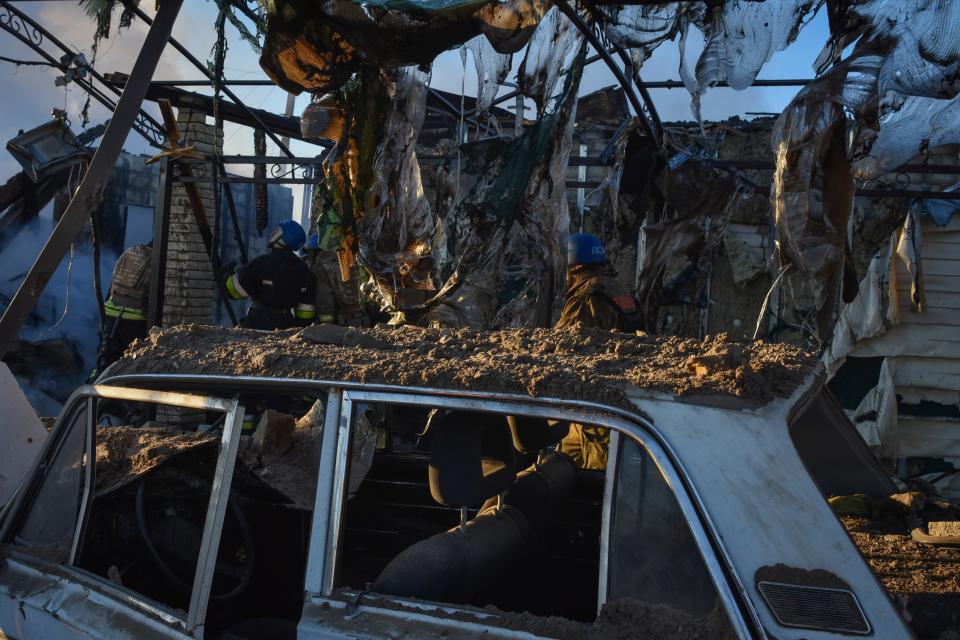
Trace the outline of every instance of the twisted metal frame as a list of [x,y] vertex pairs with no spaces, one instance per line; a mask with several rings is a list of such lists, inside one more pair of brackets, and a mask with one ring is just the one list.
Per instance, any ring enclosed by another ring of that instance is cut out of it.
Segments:
[[[68,47],[37,22],[16,8],[7,0],[0,0],[0,27],[30,48],[53,66],[65,73],[69,70],[78,53]],[[74,82],[95,99],[112,112],[116,110],[117,102],[99,87],[98,84],[105,87],[118,98],[123,93],[107,81],[89,65],[82,65],[87,77],[73,77],[71,81]],[[162,148],[167,140],[166,132],[163,126],[147,113],[140,109],[132,127],[154,148]],[[58,58],[44,49],[47,43],[60,50],[61,54]],[[62,62],[60,58],[65,58],[71,62]]]

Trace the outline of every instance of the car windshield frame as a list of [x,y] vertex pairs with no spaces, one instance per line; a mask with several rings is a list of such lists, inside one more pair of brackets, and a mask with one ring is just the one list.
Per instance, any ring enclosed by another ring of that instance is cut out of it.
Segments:
[[[220,536],[239,446],[243,415],[238,401],[202,395],[100,384],[80,386],[68,400],[31,472],[14,497],[0,529],[0,541],[7,544],[25,522],[33,508],[40,489],[64,441],[75,427],[84,429],[84,454],[86,458],[83,493],[80,497],[79,514],[73,530],[69,556],[66,562],[56,562],[58,568],[72,577],[132,607],[142,614],[153,616],[166,623],[176,624],[195,637],[202,637],[213,577],[213,569],[219,549]],[[95,431],[94,406],[97,399],[134,401],[224,413],[224,424],[202,534],[189,607],[186,612],[175,611],[140,594],[78,567],[75,563],[92,504],[95,475]],[[35,558],[29,549],[13,548],[18,558]],[[82,411],[86,416],[85,422],[78,426],[74,421]]]

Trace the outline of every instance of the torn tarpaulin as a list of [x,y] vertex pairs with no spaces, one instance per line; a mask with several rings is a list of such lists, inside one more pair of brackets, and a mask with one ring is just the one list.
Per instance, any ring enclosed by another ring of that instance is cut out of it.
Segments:
[[538,296],[547,296],[551,306],[556,306],[563,290],[565,263],[564,247],[569,228],[565,181],[576,111],[576,97],[587,47],[581,44],[575,61],[565,79],[563,91],[554,101],[551,109],[517,138],[483,140],[464,148],[469,157],[468,172],[475,172],[476,184],[448,219],[447,228],[458,262],[441,295],[422,318],[421,323],[482,328],[500,328],[514,326],[534,326]]
[[[429,203],[423,193],[415,146],[425,113],[427,75],[414,68],[406,68],[391,72],[364,67],[362,73],[341,98],[353,107],[341,109],[350,115],[344,135],[328,159],[328,175],[334,204],[346,228],[340,254],[358,253],[362,264],[370,271],[389,305],[405,277],[416,272],[423,257],[429,254],[435,226]],[[344,257],[341,262],[349,267],[350,258]]]
[[[775,52],[782,50],[795,39],[805,19],[813,15],[824,0],[778,0],[773,2],[729,2],[713,5],[709,13],[690,14],[683,28],[684,39],[681,45],[681,77],[693,98],[693,110],[698,119],[700,97],[706,89],[725,80],[733,89],[742,90],[751,85],[762,67]],[[704,49],[697,61],[695,74],[690,73],[684,49],[687,30],[691,24],[703,30],[705,42]]]
[[771,195],[781,269],[791,264],[797,267],[815,304],[819,338],[826,338],[831,330],[838,286],[844,267],[846,230],[853,203],[854,183],[846,153],[844,108],[859,113],[867,107],[875,93],[876,81],[883,58],[875,55],[852,56],[802,89],[778,118],[771,138],[776,164]]
[[463,45],[471,52],[476,69],[478,81],[478,87],[476,109],[478,113],[484,113],[488,111],[496,95],[500,85],[504,82],[511,69],[512,61],[512,55],[498,53],[484,35],[474,37]]
[[554,6],[545,16],[531,38],[518,78],[521,91],[536,102],[539,114],[543,112],[556,92],[557,83],[563,71],[570,67],[570,57],[575,54],[584,37],[570,20]]

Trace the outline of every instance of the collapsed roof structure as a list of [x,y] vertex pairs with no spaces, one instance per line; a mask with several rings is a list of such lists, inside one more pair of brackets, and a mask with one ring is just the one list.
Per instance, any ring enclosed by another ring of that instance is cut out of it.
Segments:
[[[478,329],[550,325],[564,294],[564,239],[577,225],[602,235],[623,279],[632,281],[652,332],[701,336],[742,326],[744,336],[789,339],[782,327],[797,329],[796,342],[827,351],[832,371],[838,370],[857,342],[901,321],[872,314],[864,327],[851,324],[852,308],[881,309],[884,287],[870,261],[895,233],[894,253],[902,259],[913,308],[922,308],[923,281],[916,249],[921,227],[901,198],[921,200],[911,211],[937,209],[947,221],[956,197],[945,183],[923,191],[909,188],[910,181],[955,173],[936,151],[956,142],[960,9],[950,2],[867,0],[704,1],[607,3],[528,0],[278,1],[261,4],[218,1],[220,43],[211,71],[168,35],[180,3],[167,0],[153,19],[132,3],[124,3],[121,24],[137,19],[153,26],[135,74],[100,77],[74,56],[56,64],[117,111],[82,189],[0,323],[0,351],[5,349],[92,205],[110,153],[131,126],[162,147],[165,128],[138,109],[143,98],[167,100],[262,129],[286,152],[280,134],[321,144],[324,171],[300,179],[314,184],[312,222],[337,226],[343,275],[357,262],[369,277],[369,294],[401,321]],[[829,19],[830,36],[816,62],[816,77],[802,88],[775,122],[665,125],[657,113],[640,71],[657,47],[679,42],[681,83],[658,83],[687,88],[696,118],[712,86],[741,89],[774,81],[755,81],[766,62],[793,42],[818,11]],[[261,50],[261,65],[274,83],[291,93],[311,92],[310,118],[280,117],[244,106],[223,76],[223,21],[230,20]],[[153,83],[151,60],[169,41],[211,79],[213,98]],[[472,56],[479,82],[475,99],[440,94],[429,86],[430,66],[439,53],[458,47]],[[761,274],[759,293],[728,327],[710,312],[740,302],[710,294],[718,252],[728,254],[737,286]],[[619,91],[577,100],[582,71],[595,62],[604,62],[621,84]],[[536,118],[511,117],[496,107],[513,98],[533,101]],[[106,36],[115,1],[86,2]],[[762,142],[763,151],[745,158],[730,141],[741,136]],[[6,1],[4,25],[31,24]],[[686,52],[696,31],[705,44],[694,62]],[[497,96],[516,66],[516,91]],[[591,179],[571,179],[570,166],[588,169]],[[577,189],[578,215],[571,220],[571,189]],[[99,80],[122,97],[93,89]],[[881,205],[876,198],[900,198],[898,206]],[[575,143],[591,148],[590,155],[572,153]],[[429,121],[448,108],[445,122]]]

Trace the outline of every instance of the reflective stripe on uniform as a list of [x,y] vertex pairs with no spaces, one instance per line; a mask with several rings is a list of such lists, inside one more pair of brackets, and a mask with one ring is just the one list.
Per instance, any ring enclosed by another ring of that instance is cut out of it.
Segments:
[[109,299],[104,302],[104,309],[106,317],[118,318],[132,320],[146,320],[143,312],[139,309],[128,307],[117,306],[112,300]]
[[303,304],[299,304],[294,311],[295,317],[299,319],[314,319],[316,315],[315,305]]
[[240,284],[237,274],[231,274],[226,281],[226,286],[228,293],[232,299],[240,299],[247,298],[248,294]]
[[317,322],[322,324],[327,323],[333,323],[335,319],[335,314],[318,314],[317,317]]

